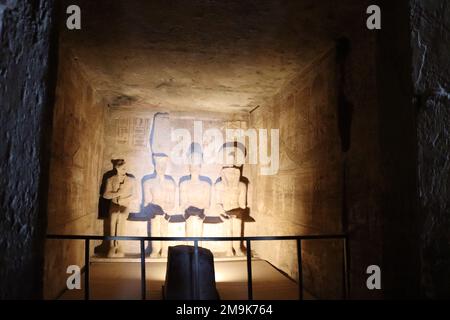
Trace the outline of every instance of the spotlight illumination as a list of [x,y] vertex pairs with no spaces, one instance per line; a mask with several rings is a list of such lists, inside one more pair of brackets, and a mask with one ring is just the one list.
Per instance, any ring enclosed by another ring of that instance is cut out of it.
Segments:
[[226,282],[226,280],[228,277],[226,273],[221,273],[223,272],[216,271],[215,274],[215,281],[218,282]]

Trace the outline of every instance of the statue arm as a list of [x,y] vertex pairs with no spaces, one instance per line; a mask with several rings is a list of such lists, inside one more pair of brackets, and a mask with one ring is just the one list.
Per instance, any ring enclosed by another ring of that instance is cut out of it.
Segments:
[[221,198],[221,192],[217,184],[212,189],[212,198],[211,202],[214,212],[219,213],[224,213],[225,211],[223,207],[223,202]]
[[121,197],[123,199],[128,199],[133,198],[133,197],[135,193],[135,179],[132,179],[130,182],[130,186],[127,193],[123,192],[123,193]]
[[187,192],[185,183],[181,183],[179,189],[179,197],[181,213],[182,212],[186,211],[188,199],[186,192]]
[[211,187],[208,185],[206,189],[205,196],[204,209],[207,209],[211,207]]
[[246,204],[247,202],[247,207],[251,207],[253,202],[253,188],[252,184],[249,183],[247,186],[247,199]]
[[131,179],[129,182],[129,187],[124,189],[128,191],[122,191],[122,196],[120,196],[118,200],[118,204],[123,206],[128,207],[133,199],[134,198],[135,190],[135,179]]
[[178,189],[175,183],[172,184],[173,188],[173,191],[169,193],[169,199],[170,207],[168,207],[168,211],[174,211],[177,206],[176,199],[176,193],[178,192],[177,188]]
[[103,194],[103,198],[108,199],[110,200],[115,198],[119,196],[121,196],[115,192],[114,191],[112,187],[112,183],[111,179],[108,179],[106,184],[105,191]]
[[243,183],[241,182],[239,185],[239,207],[243,209],[245,209],[247,205],[247,186]]
[[153,198],[153,197],[149,183],[145,182],[144,183],[143,187],[144,197],[144,206],[146,206],[152,202]]
[[179,191],[177,186],[176,186],[174,182],[173,185],[171,182],[170,187],[170,189],[168,186],[164,196],[164,200],[161,206],[165,213],[172,215],[176,213],[175,211],[178,209],[176,201],[176,192]]

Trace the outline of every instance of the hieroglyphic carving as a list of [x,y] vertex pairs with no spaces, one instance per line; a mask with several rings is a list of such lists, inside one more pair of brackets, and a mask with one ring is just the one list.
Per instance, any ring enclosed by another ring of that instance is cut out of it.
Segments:
[[115,120],[115,140],[118,145],[145,148],[148,146],[148,141],[150,122],[151,122],[149,118],[134,117],[132,118],[120,118]]
[[116,119],[116,143],[122,145],[126,145],[129,143],[130,127],[130,122],[128,118],[118,118],[120,119]]
[[147,147],[148,143],[148,138],[150,122],[150,119],[146,118],[133,118],[133,146],[138,147]]

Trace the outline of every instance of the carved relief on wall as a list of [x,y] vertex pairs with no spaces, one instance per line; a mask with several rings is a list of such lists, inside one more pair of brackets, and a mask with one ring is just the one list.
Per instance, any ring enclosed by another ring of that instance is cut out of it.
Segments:
[[149,142],[148,138],[151,121],[150,118],[135,117],[129,118],[124,118],[123,117],[115,119],[114,124],[115,132],[114,136],[115,144],[122,146],[125,146],[141,148],[146,148]]
[[124,118],[119,118],[121,119],[116,119],[116,143],[120,145],[126,145],[129,143],[130,129],[130,122],[128,118],[122,119]]
[[[137,186],[135,194],[141,204],[128,206],[129,215],[123,226],[123,233],[127,235],[170,236],[242,236],[244,232],[244,222],[252,221],[248,204],[248,180],[242,174],[243,164],[235,161],[246,149],[233,143],[224,143],[222,148],[232,164],[204,163],[203,151],[209,148],[211,142],[207,139],[195,141],[181,151],[189,161],[185,164],[175,163],[171,157],[173,148],[177,141],[171,141],[171,131],[175,128],[185,128],[194,136],[193,123],[195,119],[171,117],[166,113],[157,113],[152,115],[120,113],[111,117],[107,125],[106,134],[107,143],[105,147],[105,157],[111,159],[113,154],[121,154],[127,161],[129,170],[141,183]],[[208,247],[217,252],[240,255],[242,254],[241,242],[199,243],[203,246]],[[174,243],[155,241],[149,244],[145,252],[153,257],[165,256],[169,245],[181,244],[180,242]],[[129,254],[139,254],[139,245],[130,241],[123,246],[116,246],[111,256],[121,256],[123,251]],[[204,122],[206,128],[210,127],[223,129],[230,124],[236,127],[243,126],[239,121],[228,122],[209,120]]]
[[138,147],[143,147],[145,148],[148,144],[148,129],[150,126],[150,119],[142,118],[134,118],[133,121],[133,146]]

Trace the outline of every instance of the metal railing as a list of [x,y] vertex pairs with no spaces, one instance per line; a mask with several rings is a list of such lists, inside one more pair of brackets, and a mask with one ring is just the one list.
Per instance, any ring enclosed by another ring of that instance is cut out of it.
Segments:
[[84,269],[85,275],[84,296],[85,300],[89,300],[90,296],[89,278],[90,250],[90,240],[97,240],[140,241],[141,286],[141,296],[144,301],[146,298],[146,276],[145,253],[145,241],[167,241],[194,242],[194,277],[196,285],[194,289],[194,299],[199,299],[199,274],[198,245],[199,241],[245,241],[246,245],[247,278],[248,300],[253,300],[252,266],[251,245],[251,241],[276,241],[295,240],[297,244],[298,278],[298,286],[299,300],[303,300],[304,293],[303,286],[302,245],[302,241],[309,240],[343,240],[343,290],[344,300],[348,297],[349,282],[348,269],[348,236],[345,234],[308,235],[296,236],[258,236],[236,237],[154,237],[132,236],[101,236],[79,235],[52,235],[47,235],[47,239],[72,240],[84,240],[85,244],[85,265]]

